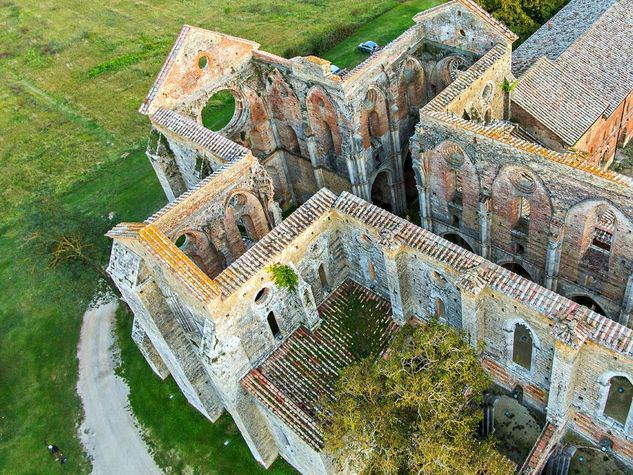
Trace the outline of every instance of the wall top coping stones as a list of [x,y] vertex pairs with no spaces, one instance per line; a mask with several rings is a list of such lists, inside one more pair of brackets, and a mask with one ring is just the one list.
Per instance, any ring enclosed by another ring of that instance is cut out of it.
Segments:
[[[241,286],[272,262],[318,219],[334,217],[333,211],[356,219],[360,226],[374,227],[380,237],[381,244],[388,247],[400,245],[417,251],[448,266],[464,276],[458,283],[465,288],[476,285],[480,290],[486,286],[543,314],[555,322],[553,333],[558,339],[577,349],[588,339],[628,357],[633,357],[633,331],[531,281],[527,280],[403,219],[346,192],[338,196],[323,188],[218,275],[215,280],[211,280],[192,262],[153,224],[151,217],[144,226],[136,223],[122,223],[107,234],[114,239],[135,238],[200,301],[207,303],[216,298],[224,299],[236,292]],[[208,178],[203,186],[192,190],[187,196],[200,195],[194,199],[213,199],[206,188],[212,184]],[[179,207],[183,202],[178,200],[165,208]]]
[[159,108],[150,118],[151,122],[159,128],[164,128],[197,146],[214,155],[225,162],[230,162],[241,159],[249,154],[250,150],[242,146],[220,134],[206,128],[194,120],[183,116],[174,111],[163,108]]

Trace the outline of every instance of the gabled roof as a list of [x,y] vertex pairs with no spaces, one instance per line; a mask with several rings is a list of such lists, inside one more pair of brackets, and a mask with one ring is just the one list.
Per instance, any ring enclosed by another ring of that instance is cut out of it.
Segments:
[[512,97],[513,101],[546,127],[557,135],[569,146],[573,146],[605,111],[610,103],[588,87],[579,79],[548,59],[544,57],[536,62],[521,78],[514,91]]
[[540,58],[544,56],[551,60],[555,60],[589,30],[597,19],[619,0],[572,0],[552,18],[543,25],[513,52],[513,74],[518,77]]
[[[535,116],[548,127],[569,145],[574,145],[599,116],[598,111],[606,117],[610,116],[633,89],[633,68],[630,63],[633,56],[633,0],[573,0],[513,53],[513,73],[519,77],[520,83],[516,90],[521,99],[512,98],[522,106],[530,105],[534,108],[546,108]],[[540,100],[530,97],[537,95],[537,82],[542,91],[541,96],[553,93],[557,102]],[[544,56],[548,61],[539,61]]]

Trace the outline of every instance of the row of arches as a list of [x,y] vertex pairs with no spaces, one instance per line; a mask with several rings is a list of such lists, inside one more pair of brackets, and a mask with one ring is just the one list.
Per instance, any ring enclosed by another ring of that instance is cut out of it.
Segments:
[[[607,316],[606,312],[601,305],[597,303],[594,299],[587,295],[580,294],[568,296],[569,299],[579,304],[587,307],[600,315]],[[504,268],[528,280],[535,281],[532,275],[526,270],[524,266],[517,262],[508,262],[499,265]],[[446,233],[441,236],[450,242],[456,244],[470,252],[475,253],[473,249],[465,239],[456,233]]]
[[[633,385],[629,376],[622,374],[608,374],[603,376],[598,380],[596,390],[600,393],[598,398],[600,415],[619,424],[623,428],[628,428],[633,421],[633,415],[631,408],[633,397]],[[523,321],[518,321],[511,324],[512,335],[511,340],[511,360],[514,366],[526,372],[531,373],[535,371],[536,357],[537,353],[540,349],[540,343],[534,331]]]
[[269,231],[270,227],[264,208],[258,199],[250,192],[243,191],[232,194],[223,207],[223,215],[216,222],[222,223],[222,229],[212,226],[203,226],[174,233],[172,242],[208,276],[213,279],[225,269],[227,264],[235,260]]

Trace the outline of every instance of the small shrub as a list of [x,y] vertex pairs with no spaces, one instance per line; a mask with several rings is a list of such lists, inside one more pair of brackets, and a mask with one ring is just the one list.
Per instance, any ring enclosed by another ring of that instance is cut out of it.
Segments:
[[273,278],[275,285],[280,288],[289,290],[293,292],[296,290],[299,280],[297,275],[291,267],[283,264],[276,263],[271,265],[267,268]]

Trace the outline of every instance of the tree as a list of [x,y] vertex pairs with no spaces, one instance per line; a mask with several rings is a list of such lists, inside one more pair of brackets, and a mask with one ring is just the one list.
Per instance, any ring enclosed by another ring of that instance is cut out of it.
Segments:
[[433,321],[428,325],[417,327],[405,327],[394,339],[385,357],[376,361],[371,358],[363,359],[343,370],[337,383],[334,400],[324,401],[324,412],[327,416],[323,423],[326,451],[336,454],[342,463],[365,474],[406,474],[410,473],[447,474],[507,474],[515,472],[515,465],[497,451],[492,440],[481,442],[476,439],[476,429],[483,415],[480,407],[483,392],[491,383],[480,365],[476,353],[456,330]]
[[103,278],[116,289],[105,269],[111,244],[104,234],[112,224],[104,217],[96,217],[78,210],[69,210],[53,192],[43,192],[38,194],[37,198],[24,209],[24,220],[26,227],[26,235],[22,246],[27,247],[35,272],[47,266],[63,273],[65,277],[78,281],[87,269],[95,275]]

